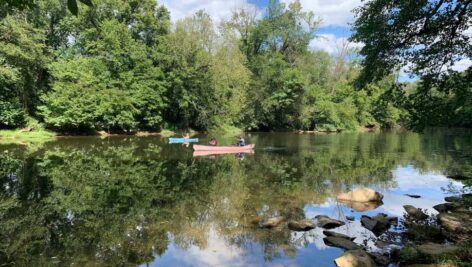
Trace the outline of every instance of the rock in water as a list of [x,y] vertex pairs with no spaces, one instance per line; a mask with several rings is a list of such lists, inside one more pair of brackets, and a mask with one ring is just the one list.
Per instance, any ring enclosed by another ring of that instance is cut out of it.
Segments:
[[297,231],[308,231],[315,228],[315,224],[310,220],[302,220],[298,221],[291,221],[288,223],[288,227],[290,230]]
[[451,203],[447,203],[439,204],[432,207],[439,212],[446,212],[455,210],[460,208],[460,204],[458,203],[454,203],[455,202]]
[[459,234],[460,233],[468,234],[472,234],[472,215],[469,213],[456,212],[452,212],[450,213],[441,213],[438,215],[438,219],[440,224],[445,230]]
[[380,253],[374,252],[372,253],[368,253],[374,261],[379,266],[389,266],[387,265],[391,262],[390,258],[386,255]]
[[282,216],[278,216],[276,217],[270,218],[266,221],[262,223],[262,226],[266,228],[272,228],[278,226],[285,218]]
[[355,217],[353,216],[346,216],[346,219],[350,221],[354,221],[355,219]]
[[405,195],[412,198],[420,198],[421,196],[420,195],[406,194]]
[[362,212],[371,210],[375,209],[384,203],[380,201],[378,202],[357,202],[353,201],[337,200],[341,203],[346,205],[354,210],[358,212]]
[[377,236],[381,235],[383,233],[389,229],[394,219],[389,217],[386,214],[380,213],[375,216],[371,217],[364,215],[361,218],[361,222],[362,226],[371,231]]
[[326,237],[323,240],[326,245],[331,246],[342,248],[348,250],[362,249],[361,248],[361,247],[352,241],[348,239],[340,237],[330,236]]
[[428,215],[423,212],[422,210],[415,207],[411,205],[405,205],[403,206],[409,216],[410,215],[413,219],[423,220],[428,218]]
[[324,230],[323,233],[326,236],[331,236],[343,238],[353,241],[355,238],[356,237],[351,237],[343,234],[332,231],[326,230]]
[[365,202],[378,202],[382,201],[383,197],[383,195],[371,189],[367,188],[357,188],[352,191],[347,193],[342,193],[338,195],[337,199],[340,200],[344,201]]
[[318,215],[314,217],[317,219],[317,224],[318,226],[326,229],[330,229],[338,227],[344,225],[345,223],[341,221],[334,219],[324,215]]
[[460,202],[462,201],[462,197],[458,196],[448,196],[450,197],[445,197],[445,201],[450,202]]
[[335,259],[336,266],[339,267],[375,267],[376,265],[374,261],[372,259],[365,251],[361,250],[351,250],[353,251],[348,251],[344,253],[339,257]]

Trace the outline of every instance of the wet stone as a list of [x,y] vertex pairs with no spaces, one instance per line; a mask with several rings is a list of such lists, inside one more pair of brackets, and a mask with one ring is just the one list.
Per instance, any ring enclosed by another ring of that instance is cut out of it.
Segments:
[[391,225],[393,220],[386,215],[387,214],[380,213],[375,216],[371,217],[364,215],[361,218],[361,222],[362,226],[371,231],[377,236],[381,235],[382,234],[389,229]]
[[277,226],[282,222],[283,222],[285,218],[282,216],[276,216],[278,217],[274,217],[270,218],[264,222],[262,224],[263,227],[268,228],[273,228]]
[[325,215],[318,215],[315,217],[317,220],[317,224],[318,226],[326,229],[330,229],[338,227],[344,225],[345,223],[341,221],[334,219],[331,218]]
[[408,215],[415,219],[419,220],[423,220],[428,218],[428,215],[423,212],[422,210],[415,207],[411,205],[405,205],[403,206]]
[[350,250],[361,249],[361,247],[357,244],[350,240],[345,238],[333,236],[327,236],[329,237],[325,237],[323,240],[326,245],[331,246],[338,247],[343,249]]
[[325,230],[324,229],[323,234],[326,236],[331,236],[343,238],[353,241],[355,238],[356,237],[351,237],[344,234],[338,233],[333,231]]
[[376,265],[374,261],[365,251],[361,250],[352,250],[344,253],[339,257],[335,259],[335,263],[337,267],[375,267]]
[[310,220],[302,220],[298,221],[291,221],[288,223],[288,227],[290,230],[297,231],[308,231],[315,228],[315,224]]

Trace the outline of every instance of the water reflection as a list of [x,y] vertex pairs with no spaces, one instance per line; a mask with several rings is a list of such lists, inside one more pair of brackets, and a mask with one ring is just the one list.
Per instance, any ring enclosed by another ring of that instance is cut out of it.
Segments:
[[[256,154],[194,157],[191,148],[166,144],[166,140],[154,137],[98,138],[67,138],[35,147],[14,146],[0,146],[0,262],[21,265],[60,263],[60,265],[87,264],[176,266],[333,266],[333,261],[343,250],[324,245],[322,229],[317,228],[309,232],[297,233],[284,228],[271,230],[261,228],[258,224],[260,220],[279,215],[294,219],[311,218],[322,214],[345,221],[345,225],[334,230],[356,237],[355,241],[375,250],[372,233],[361,226],[358,219],[362,215],[374,215],[380,212],[402,217],[403,213],[402,205],[409,204],[428,209],[441,201],[445,194],[444,187],[461,187],[458,183],[445,178],[444,173],[457,172],[472,175],[471,162],[472,141],[469,133],[434,132],[422,135],[410,133],[345,134],[320,136],[288,134],[252,134],[245,139],[257,145]],[[361,207],[345,205],[334,200],[338,193],[361,185],[371,187],[385,194],[384,204],[378,207]],[[220,143],[231,142],[233,138],[220,137]],[[420,194],[422,198],[414,199],[404,194]],[[357,218],[354,222],[345,220],[347,215]],[[199,136],[203,144],[207,141],[205,136]]]

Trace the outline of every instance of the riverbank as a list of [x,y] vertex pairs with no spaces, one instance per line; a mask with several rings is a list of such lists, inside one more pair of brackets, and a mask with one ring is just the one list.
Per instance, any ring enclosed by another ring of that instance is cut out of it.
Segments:
[[20,129],[18,130],[0,130],[0,142],[4,143],[7,142],[42,142],[55,139],[54,138],[58,135],[51,131],[44,130],[42,129],[38,130],[26,129]]

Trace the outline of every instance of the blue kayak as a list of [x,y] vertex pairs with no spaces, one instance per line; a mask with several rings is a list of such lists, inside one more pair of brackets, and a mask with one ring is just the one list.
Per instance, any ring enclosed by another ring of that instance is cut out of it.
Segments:
[[197,142],[200,140],[197,138],[169,138],[169,144],[182,143],[192,143]]

